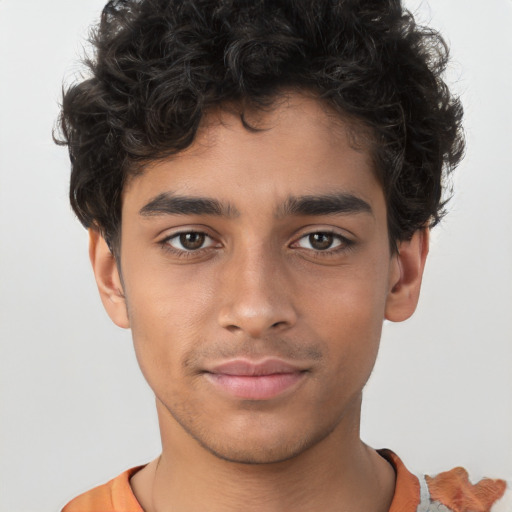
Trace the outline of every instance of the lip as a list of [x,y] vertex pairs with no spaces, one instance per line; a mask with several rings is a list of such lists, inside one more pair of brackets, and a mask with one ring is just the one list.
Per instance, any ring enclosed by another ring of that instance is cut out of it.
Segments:
[[249,400],[268,400],[293,391],[305,377],[306,370],[284,360],[272,358],[259,361],[252,361],[245,359],[237,359],[224,362],[213,366],[205,372],[205,377],[218,389],[234,397]]

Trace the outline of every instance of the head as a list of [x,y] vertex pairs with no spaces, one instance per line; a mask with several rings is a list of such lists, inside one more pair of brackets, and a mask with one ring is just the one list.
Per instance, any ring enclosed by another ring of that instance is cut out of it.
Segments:
[[[447,61],[446,47],[437,33],[417,26],[398,1],[289,1],[121,0],[108,2],[93,40],[97,52],[89,62],[91,77],[65,91],[61,121],[63,142],[68,145],[72,161],[71,202],[81,222],[91,229],[91,257],[105,307],[118,326],[131,327],[140,365],[158,400],[162,428],[180,429],[219,457],[244,462],[274,462],[296,456],[335,432],[356,433],[361,392],[376,358],[383,318],[400,321],[411,315],[416,305],[427,248],[427,228],[438,222],[443,213],[443,183],[462,155],[461,107],[440,78]],[[231,376],[232,371],[265,373],[255,386],[246,381],[255,375]]]
[[141,171],[148,163],[182,151],[193,142],[205,114],[219,107],[236,108],[243,123],[249,110],[271,111],[285,92],[301,91],[314,96],[351,125],[355,137],[369,152],[386,197],[390,244],[409,239],[417,229],[437,224],[444,212],[443,186],[450,171],[457,165],[464,151],[460,125],[462,110],[459,101],[451,96],[441,77],[447,62],[447,47],[434,30],[418,26],[398,0],[380,2],[344,0],[329,3],[307,0],[290,1],[112,0],[105,6],[100,24],[91,38],[97,53],[87,62],[92,76],[65,91],[61,120],[62,142],[68,145],[72,164],[70,199],[74,210],[84,226],[99,228],[115,253],[119,248],[122,190],[129,177]]

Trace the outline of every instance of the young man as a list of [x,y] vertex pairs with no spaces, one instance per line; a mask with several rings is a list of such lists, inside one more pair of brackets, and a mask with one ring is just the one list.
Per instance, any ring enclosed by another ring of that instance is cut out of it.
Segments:
[[156,397],[163,451],[156,461],[131,470],[70,502],[64,511],[319,511],[382,512],[506,510],[512,494],[503,480],[484,480],[473,486],[461,467],[433,478],[412,476],[393,452],[373,450],[361,441],[359,431],[362,391],[375,363],[383,320],[404,321],[416,308],[428,246],[429,230],[443,216],[443,181],[462,157],[461,108],[440,78],[447,59],[445,44],[435,32],[418,27],[397,1],[238,1],[118,0],[107,3],[95,39],[96,55],[90,64],[92,77],[66,90],[63,103],[62,140],[68,145],[72,161],[71,202],[78,217],[90,232],[90,256],[103,304],[115,324],[132,330],[138,362]]

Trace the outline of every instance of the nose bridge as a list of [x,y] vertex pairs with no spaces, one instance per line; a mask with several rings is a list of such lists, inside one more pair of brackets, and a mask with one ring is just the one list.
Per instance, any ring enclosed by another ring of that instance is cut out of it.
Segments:
[[220,277],[222,294],[219,315],[219,321],[220,325],[232,331],[240,331],[251,337],[261,337],[269,330],[284,329],[294,324],[296,320],[296,316],[291,297],[288,291],[287,279],[281,255],[274,249],[264,242],[260,242],[237,248],[225,264],[223,271]]

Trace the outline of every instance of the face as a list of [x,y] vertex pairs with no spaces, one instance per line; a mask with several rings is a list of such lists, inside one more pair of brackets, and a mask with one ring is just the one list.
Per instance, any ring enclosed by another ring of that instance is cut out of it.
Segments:
[[148,167],[124,187],[120,257],[123,293],[112,316],[118,324],[131,327],[139,365],[158,400],[160,421],[185,432],[211,453],[229,460],[254,463],[281,461],[298,455],[330,436],[357,431],[361,393],[375,362],[383,322],[401,275],[399,257],[390,254],[384,195],[373,171],[367,151],[353,149],[342,124],[314,100],[297,95],[256,119],[261,130],[256,132],[243,128],[238,115],[222,112],[210,114],[193,145],[181,154]]

